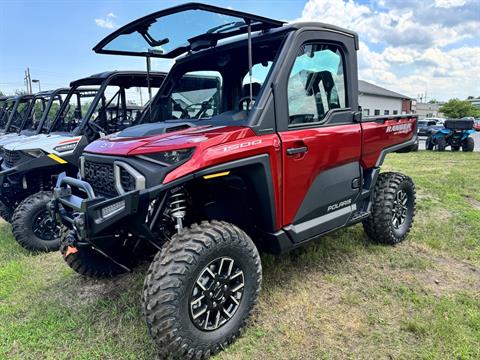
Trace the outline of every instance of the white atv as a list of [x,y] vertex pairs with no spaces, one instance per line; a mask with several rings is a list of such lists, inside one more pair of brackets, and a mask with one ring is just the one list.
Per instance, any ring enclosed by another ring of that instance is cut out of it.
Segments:
[[[78,172],[80,156],[86,146],[92,141],[106,135],[117,132],[138,122],[138,116],[132,113],[131,104],[138,102],[140,91],[148,86],[158,88],[166,75],[162,73],[151,73],[148,80],[145,72],[116,71],[99,74],[72,82],[72,87],[57,116],[49,126],[50,134],[39,134],[26,141],[22,140],[9,143],[4,146],[0,175],[0,200],[13,214],[11,219],[13,235],[20,245],[29,250],[50,251],[58,249],[60,230],[49,215],[46,206],[51,198],[51,191],[58,175],[64,171],[75,178]],[[87,86],[90,91],[81,92],[80,101],[73,95]],[[94,86],[98,86],[96,90],[92,90]]]

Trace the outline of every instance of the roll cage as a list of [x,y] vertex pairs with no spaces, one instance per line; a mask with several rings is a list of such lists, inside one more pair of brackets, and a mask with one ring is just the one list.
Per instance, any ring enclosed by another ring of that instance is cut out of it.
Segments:
[[[201,119],[201,124],[250,126],[257,134],[271,133],[277,129],[288,129],[288,117],[279,116],[275,122],[275,102],[282,106],[287,103],[285,79],[296,56],[296,51],[292,51],[292,46],[297,47],[299,42],[311,39],[325,38],[327,44],[348,44],[345,54],[346,58],[358,48],[358,36],[353,32],[331,25],[320,23],[300,23],[287,25],[283,22],[237,11],[201,4],[191,3],[174,7],[148,15],[122,27],[102,40],[93,48],[96,53],[146,57],[148,70],[150,58],[177,58],[164,83],[151,104],[151,112],[143,112],[144,122],[177,121],[179,120],[165,115],[165,101],[175,84],[188,69],[192,69],[203,61],[210,67],[223,61],[230,54],[236,64],[229,71],[228,76],[240,75],[244,71],[250,74],[250,98],[246,111],[237,111],[236,102],[242,99],[242,90],[238,79],[225,82],[227,96],[222,97],[224,109],[219,115]],[[272,59],[272,65],[261,87],[253,86],[251,76],[252,67],[261,50],[261,46],[269,45],[278,40],[278,51]],[[357,90],[349,85],[356,83],[356,61],[346,62],[349,81],[345,83],[352,88],[346,89],[349,104],[343,108],[343,113],[358,112]],[[190,16],[189,28],[201,31],[193,35],[183,29],[178,29],[178,23],[168,24],[169,16],[177,16],[180,20],[182,14]],[[211,29],[197,20],[205,13],[215,14],[219,18],[226,17],[223,23],[214,18]],[[329,111],[326,121],[336,117],[335,111]],[[252,88],[258,89],[254,100],[252,94]],[[198,11],[199,17],[192,16],[192,11]],[[279,92],[274,94],[274,88],[280,86]],[[240,64],[243,56],[245,64]],[[232,17],[237,21],[229,21]],[[173,27],[177,33],[171,32]]]
[[[125,71],[115,71],[102,73],[74,81],[70,84],[71,89],[64,102],[57,116],[49,127],[48,132],[63,132],[60,127],[65,116],[66,109],[73,95],[78,95],[78,101],[83,96],[94,97],[77,125],[71,132],[73,136],[83,135],[98,105],[102,104],[101,108],[105,114],[110,104],[105,102],[105,92],[108,86],[118,86],[124,90],[131,87],[146,86],[149,82],[152,86],[159,87],[165,77],[165,73],[151,73],[148,80],[145,72]],[[127,109],[125,101],[123,101],[123,113],[127,114]],[[121,98],[125,100],[124,93]],[[98,85],[98,89],[93,87]]]
[[[4,110],[3,118],[1,119],[2,125],[5,124],[4,129],[3,129],[5,133],[14,132],[19,132],[21,129],[21,127],[30,112],[31,102],[35,95],[19,95],[7,99]],[[26,106],[19,113],[19,107],[23,104]],[[13,127],[14,131],[10,131]]]

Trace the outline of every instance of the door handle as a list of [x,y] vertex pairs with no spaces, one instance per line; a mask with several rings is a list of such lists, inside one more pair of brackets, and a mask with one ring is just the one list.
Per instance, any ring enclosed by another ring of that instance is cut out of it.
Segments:
[[303,146],[301,147],[288,148],[286,151],[288,156],[289,155],[294,155],[307,152],[308,148],[307,146]]

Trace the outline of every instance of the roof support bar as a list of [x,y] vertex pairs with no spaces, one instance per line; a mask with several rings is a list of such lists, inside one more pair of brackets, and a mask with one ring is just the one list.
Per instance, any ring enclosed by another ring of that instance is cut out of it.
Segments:
[[147,54],[146,57],[146,61],[147,79],[147,83],[149,98],[149,105],[148,103],[149,110],[149,114],[151,117],[151,109],[152,93],[150,81],[151,63],[151,58],[149,54]]
[[251,31],[251,20],[249,19],[244,20],[247,22],[248,28],[248,55],[249,75],[249,97],[248,110],[250,110],[252,106],[253,100],[252,79],[252,61],[253,63],[252,56],[252,52]]

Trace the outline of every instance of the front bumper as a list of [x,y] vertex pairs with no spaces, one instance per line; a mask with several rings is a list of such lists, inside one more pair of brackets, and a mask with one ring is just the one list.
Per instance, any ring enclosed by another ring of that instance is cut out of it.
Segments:
[[136,230],[146,237],[152,235],[145,228],[145,221],[150,202],[160,197],[190,178],[186,177],[167,184],[161,184],[147,189],[130,191],[112,198],[106,198],[102,196],[97,196],[88,182],[67,176],[63,173],[59,175],[53,194],[53,199],[50,205],[50,212],[55,219],[76,232],[79,241],[90,241],[96,237],[101,236],[108,230],[109,235],[121,226]]

